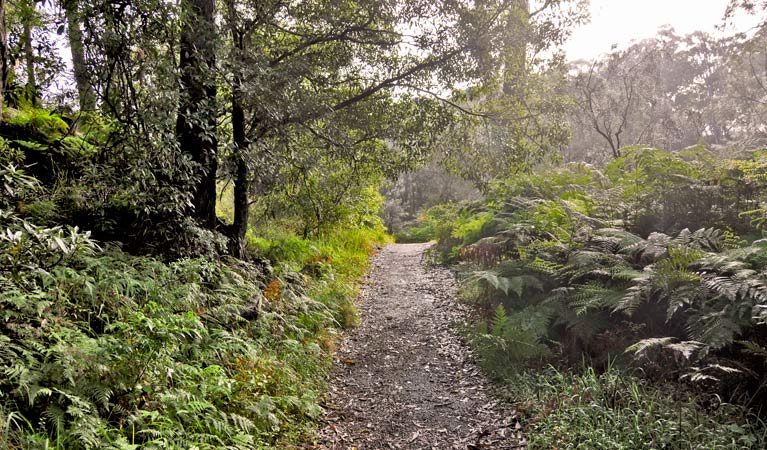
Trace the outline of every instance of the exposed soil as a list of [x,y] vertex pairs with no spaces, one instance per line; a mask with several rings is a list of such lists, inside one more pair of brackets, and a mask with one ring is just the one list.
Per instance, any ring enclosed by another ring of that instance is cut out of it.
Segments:
[[396,244],[387,246],[374,258],[373,267],[360,301],[362,325],[350,333],[338,353],[332,377],[325,421],[327,425],[321,434],[321,441],[313,448],[338,450],[409,449],[515,449],[525,447],[514,412],[493,398],[490,385],[475,366],[471,353],[455,330],[455,325],[466,322],[467,308],[455,301],[456,283],[453,275],[448,269],[424,266],[423,257],[430,244]]

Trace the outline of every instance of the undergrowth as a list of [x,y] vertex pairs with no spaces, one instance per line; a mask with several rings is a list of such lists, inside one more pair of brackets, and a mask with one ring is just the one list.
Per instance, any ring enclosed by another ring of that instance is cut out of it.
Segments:
[[724,403],[715,397],[708,398],[708,402],[702,403],[701,398],[672,386],[652,384],[646,380],[629,374],[612,365],[604,373],[598,373],[591,367],[578,372],[559,371],[550,366],[539,371],[518,373],[505,379],[504,394],[513,401],[524,425],[525,433],[531,450],[584,448],[591,449],[707,449],[763,449],[767,444],[767,425],[742,407]]
[[154,257],[130,255],[116,246],[97,242],[88,234],[74,227],[42,227],[8,207],[37,193],[37,181],[11,166],[0,171],[6,195],[0,201],[0,412],[0,449],[240,449],[289,448],[292,443],[300,442],[321,412],[319,401],[339,330],[357,322],[353,301],[358,278],[365,272],[368,257],[386,237],[380,227],[333,231],[310,239],[298,239],[286,229],[278,232],[266,230],[251,239],[252,262],[213,256],[166,261]]
[[[444,215],[445,208],[423,214],[422,228],[439,225],[434,255],[440,261],[458,265],[462,298],[476,307],[479,318],[466,336],[485,368],[506,384],[539,386],[532,396],[536,399],[529,437],[534,448],[765,448],[763,413],[767,398],[763,389],[767,380],[767,240],[758,238],[766,232],[767,162],[764,152],[755,152],[747,159],[717,160],[700,147],[675,153],[635,146],[601,169],[583,163],[541,168],[536,172],[494,182],[482,200],[450,208],[451,215]],[[551,365],[572,370],[561,373],[544,368]],[[587,360],[585,373],[578,368]]]

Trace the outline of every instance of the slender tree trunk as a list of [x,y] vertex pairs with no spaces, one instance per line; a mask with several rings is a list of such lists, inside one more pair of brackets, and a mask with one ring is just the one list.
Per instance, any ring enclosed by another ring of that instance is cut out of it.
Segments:
[[38,95],[38,88],[36,78],[35,70],[34,53],[32,43],[32,22],[34,18],[35,8],[35,3],[28,0],[24,6],[23,29],[23,41],[24,55],[26,64],[27,84],[26,89],[30,100],[33,106],[37,106],[39,102]]
[[67,35],[71,51],[74,76],[78,92],[79,105],[81,111],[91,111],[95,110],[96,104],[96,97],[88,76],[87,66],[84,48],[82,32],[80,24],[80,14],[78,0],[63,0],[63,6],[67,22]]
[[0,0],[0,123],[2,120],[2,114],[3,110],[5,86],[6,86],[9,70],[9,51],[7,41],[6,18],[5,12],[6,8],[6,0]]
[[240,258],[244,256],[244,243],[247,230],[249,215],[249,199],[248,195],[249,181],[249,169],[245,155],[247,148],[247,141],[245,133],[245,116],[241,101],[240,83],[238,79],[233,87],[232,100],[232,116],[233,138],[235,146],[236,166],[236,172],[234,184],[234,217],[230,237],[230,251],[232,255]]
[[234,65],[234,72],[231,97],[232,115],[232,128],[236,167],[234,183],[234,219],[229,232],[229,250],[232,255],[240,258],[244,257],[245,241],[249,218],[249,197],[250,169],[248,165],[246,153],[249,145],[245,129],[245,113],[243,105],[242,80],[243,76],[242,71],[245,65],[245,53],[247,38],[246,32],[237,28],[237,13],[234,0],[227,0],[228,17],[232,42],[236,50]]
[[216,34],[215,23],[215,0],[182,0],[181,5],[184,17],[180,46],[180,70],[181,74],[180,107],[178,115],[176,132],[181,151],[189,154],[198,167],[196,175],[198,179],[193,195],[194,213],[201,225],[209,229],[214,229],[217,223],[215,210],[216,200],[216,179],[218,164],[218,142],[216,132],[216,114],[215,51]]

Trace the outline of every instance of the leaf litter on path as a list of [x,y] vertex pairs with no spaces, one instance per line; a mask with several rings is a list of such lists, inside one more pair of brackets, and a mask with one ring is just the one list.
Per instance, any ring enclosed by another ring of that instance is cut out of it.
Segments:
[[423,265],[423,256],[430,244],[393,244],[384,248],[374,259],[372,269],[360,300],[361,326],[349,333],[337,356],[326,403],[325,428],[321,431],[318,442],[305,447],[321,450],[431,449],[496,450],[525,448],[525,442],[519,431],[517,417],[512,409],[493,398],[490,385],[477,368],[470,350],[455,330],[455,325],[465,323],[469,313],[468,307],[455,301],[456,283],[453,273],[447,269]]

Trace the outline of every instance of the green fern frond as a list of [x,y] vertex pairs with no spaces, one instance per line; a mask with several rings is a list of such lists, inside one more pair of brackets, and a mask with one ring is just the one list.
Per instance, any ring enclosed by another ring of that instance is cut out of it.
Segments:
[[704,343],[715,349],[719,349],[732,343],[737,335],[739,335],[745,323],[739,323],[734,321],[732,317],[728,317],[726,309],[723,311],[717,311],[706,314],[700,316],[694,315],[687,319],[687,331],[693,339]]
[[625,296],[625,290],[608,288],[597,284],[585,284],[587,285],[577,286],[575,290],[571,295],[572,299],[569,304],[579,316],[590,313],[591,311],[605,309],[612,310],[622,301]]
[[493,317],[491,321],[491,333],[495,336],[502,336],[505,326],[506,328],[508,318],[505,309],[503,305],[499,305],[495,310]]
[[644,356],[648,350],[666,346],[677,341],[677,339],[673,337],[661,337],[659,338],[648,338],[639,341],[626,348],[625,353],[631,353],[638,356]]
[[549,261],[536,257],[534,260],[527,264],[528,268],[546,275],[552,276],[556,276],[564,267],[563,265],[553,261]]
[[689,229],[685,228],[670,242],[674,245],[692,247],[710,252],[720,252],[724,249],[725,239],[725,235],[721,230],[713,228],[703,228],[691,233]]
[[595,234],[616,243],[618,247],[618,251],[625,250],[644,241],[644,239],[634,234],[622,229],[614,228],[603,228],[595,230]]
[[501,291],[506,295],[512,293],[521,298],[525,291],[530,290],[541,292],[544,288],[543,284],[537,277],[530,275],[519,275],[506,277],[498,275],[497,271],[488,270],[483,271],[476,271],[471,274],[469,278],[470,282],[480,282],[496,290]]
[[622,298],[617,302],[613,308],[613,312],[618,312],[623,313],[630,317],[633,316],[640,307],[651,295],[651,287],[648,279],[644,279],[638,283],[628,288]]

